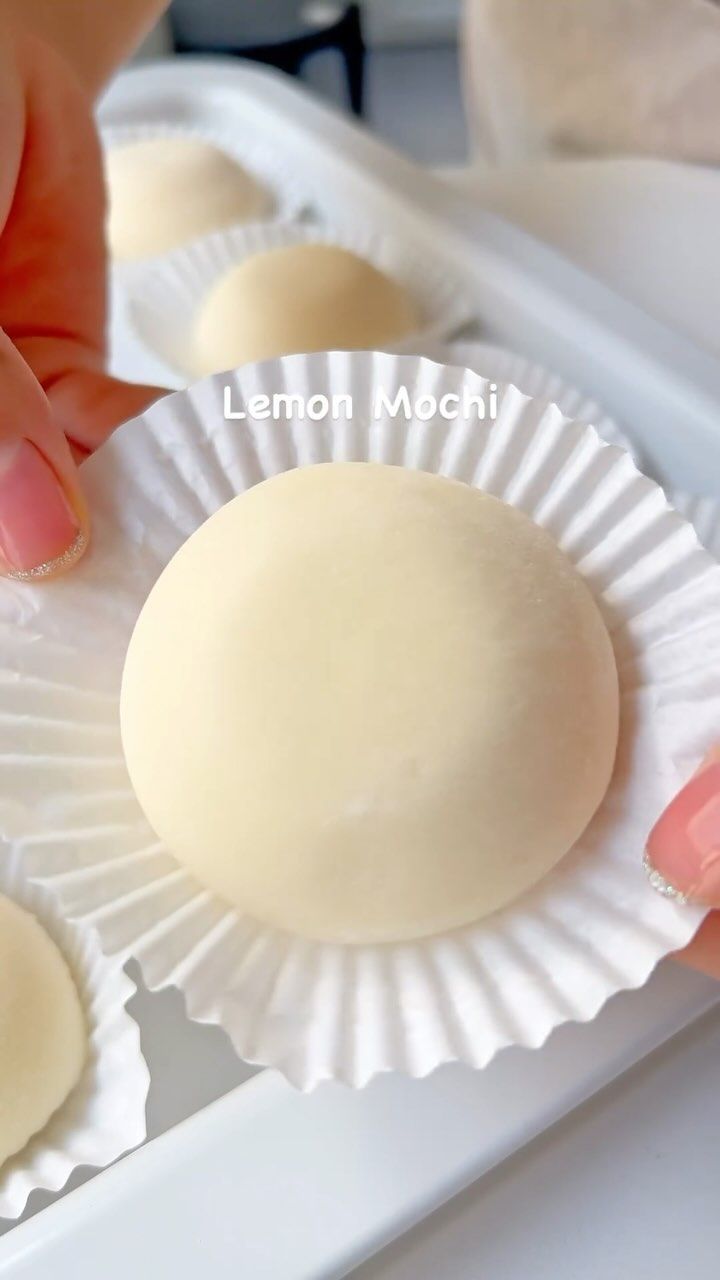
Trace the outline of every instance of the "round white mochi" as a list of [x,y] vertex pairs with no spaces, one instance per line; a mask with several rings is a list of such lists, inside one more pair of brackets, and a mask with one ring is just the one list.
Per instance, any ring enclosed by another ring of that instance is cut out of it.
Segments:
[[418,328],[420,316],[413,301],[404,288],[364,259],[345,249],[325,244],[297,244],[253,255],[222,277],[209,294],[201,310],[195,332],[194,371],[201,375],[247,363],[293,353],[340,349],[346,350],[379,347],[397,342]]
[[459,926],[495,911],[539,880],[573,846],[604,796],[613,767],[618,731],[618,683],[611,641],[590,590],[551,537],[518,511],[459,482],[389,466],[351,463],[314,466],[282,474],[244,493],[212,517],[178,552],[155,585],[139,618],[127,655],[121,697],[122,734],[131,779],[151,825],[196,878],[253,917],[297,934],[347,943],[408,939]]
[[87,1054],[87,1034],[80,998],[61,952],[36,919],[7,898],[0,897],[0,1166],[28,1143],[64,1102],[80,1078]]
[[158,137],[123,144],[110,148],[105,159],[109,194],[108,238],[111,255],[117,260],[133,260],[166,252],[212,231],[261,216],[271,208],[272,198],[238,163],[222,150],[200,139],[189,137]]

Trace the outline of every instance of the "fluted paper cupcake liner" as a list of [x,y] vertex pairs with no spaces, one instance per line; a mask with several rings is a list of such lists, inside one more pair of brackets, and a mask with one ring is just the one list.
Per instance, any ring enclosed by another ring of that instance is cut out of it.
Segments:
[[603,441],[621,446],[638,462],[638,449],[628,434],[599,404],[558,374],[514,351],[500,346],[480,342],[459,341],[447,343],[430,343],[417,352],[439,362],[464,367],[496,383],[510,383],[527,395],[539,401],[557,405],[567,418],[594,426]]
[[[420,395],[487,393],[487,384],[474,373],[414,357],[379,353],[332,353],[287,358],[210,378],[157,404],[118,432],[86,466],[85,483],[96,523],[90,554],[67,579],[32,588],[9,584],[3,596],[3,684],[12,692],[13,748],[0,762],[3,826],[31,873],[52,886],[69,914],[96,928],[108,953],[137,956],[149,987],[179,986],[191,1018],[223,1025],[243,1059],[277,1068],[302,1089],[330,1077],[358,1086],[387,1069],[422,1076],[449,1060],[481,1067],[506,1045],[538,1046],[561,1022],[591,1019],[613,992],[642,985],[659,959],[689,941],[703,914],[654,893],[640,867],[645,838],[654,820],[713,740],[720,722],[720,569],[700,546],[693,530],[623,450],[603,444],[594,429],[503,386],[495,422],[399,419],[375,413],[375,391],[406,387],[413,404]],[[118,728],[118,696],[126,646],[141,605],[172,554],[205,519],[233,496],[276,472],[321,461],[375,460],[457,477],[519,507],[554,536],[595,592],[611,629],[621,684],[621,731],[617,765],[606,799],[576,847],[544,881],[504,910],[479,923],[422,941],[380,946],[333,946],[279,933],[234,910],[188,875],[147,826],[128,783]],[[355,409],[350,422],[224,420],[225,387],[238,407],[258,393],[352,394]]]
[[[670,494],[671,502],[693,525],[702,544],[716,559],[720,561],[720,497],[692,495],[682,491],[676,491]],[[720,737],[720,727],[717,735]]]
[[319,243],[336,245],[356,253],[405,287],[420,309],[421,321],[417,331],[396,344],[396,350],[415,350],[418,345],[450,336],[473,318],[474,308],[459,282],[443,265],[391,236],[369,228],[315,227],[260,222],[215,233],[154,261],[151,267],[127,268],[122,283],[126,298],[126,321],[143,344],[168,367],[168,382],[181,388],[194,380],[193,348],[194,330],[202,303],[214,284],[238,263],[255,254],[290,245]]
[[[145,1109],[150,1076],[142,1055],[138,1027],[125,1009],[136,988],[117,961],[103,957],[95,931],[64,918],[50,890],[28,881],[17,849],[1,848],[0,853],[0,892],[34,915],[57,944],[70,968],[82,1002],[88,1034],[88,1058],[78,1085],[42,1130],[19,1152],[0,1166],[0,1217],[17,1218],[23,1211],[33,1190],[61,1191],[75,1169],[81,1166],[105,1167],[146,1138]],[[0,716],[6,733],[14,723],[13,699],[3,671],[3,694],[10,692],[10,709]]]

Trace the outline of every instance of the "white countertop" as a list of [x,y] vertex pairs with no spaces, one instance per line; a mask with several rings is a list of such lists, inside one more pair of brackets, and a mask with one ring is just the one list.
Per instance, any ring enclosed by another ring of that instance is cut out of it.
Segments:
[[716,1010],[572,1114],[354,1274],[355,1280],[540,1280],[679,1280],[712,1280],[720,1265],[720,1010]]

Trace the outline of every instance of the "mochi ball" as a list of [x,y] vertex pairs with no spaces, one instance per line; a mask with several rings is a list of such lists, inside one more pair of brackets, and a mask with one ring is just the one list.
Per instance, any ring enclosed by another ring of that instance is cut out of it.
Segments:
[[128,769],[140,803],[158,836],[197,879],[250,917],[290,933],[345,944],[377,943],[429,936],[488,916],[540,881],[571,850],[603,799],[613,769],[618,733],[618,682],[611,640],[591,590],[550,535],[510,505],[457,481],[393,466],[348,462],[287,471],[245,492],[211,517],[173,557],[149,595],[131,638],[122,681],[121,724]]
[[106,158],[109,209],[108,238],[111,256],[117,261],[131,261],[164,253],[213,231],[264,216],[272,207],[272,196],[227,153],[204,140],[188,136],[160,136],[120,144],[109,149]]
[[195,331],[193,371],[200,375],[282,355],[336,349],[378,348],[396,343],[418,328],[420,317],[416,303],[402,286],[355,253],[332,245],[306,243],[281,247],[252,255],[223,276],[210,291],[200,311]]
[[35,917],[7,898],[0,896],[0,1165],[23,1148],[63,1104],[81,1076],[87,1056],[87,1031],[79,994],[62,953]]

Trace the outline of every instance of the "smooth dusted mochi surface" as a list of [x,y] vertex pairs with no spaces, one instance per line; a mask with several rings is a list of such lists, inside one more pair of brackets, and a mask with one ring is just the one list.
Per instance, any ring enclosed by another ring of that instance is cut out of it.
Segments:
[[120,261],[134,260],[167,252],[210,232],[262,216],[272,208],[272,196],[231,157],[219,148],[198,138],[165,136],[128,142],[108,149],[106,160],[109,203],[108,237],[111,256]]
[[282,355],[337,349],[347,350],[379,347],[397,342],[416,330],[421,320],[416,305],[405,289],[362,257],[334,245],[304,243],[268,250],[249,257],[221,278],[208,295],[200,311],[194,338],[193,371],[200,375]]
[[305,936],[354,944],[428,936],[485,917],[537,882],[572,847],[602,800],[612,772],[618,733],[618,685],[613,649],[600,612],[585,583],[551,537],[517,510],[462,483],[392,466],[348,462],[287,471],[247,491],[210,518],[177,553],[154,586],[137,623],[127,654],[121,697],[122,734],[128,767],[140,803],[159,836],[199,881],[260,921]]
[[0,896],[0,1165],[23,1148],[61,1106],[81,1077],[87,1054],[87,1032],[80,998],[63,955],[36,918],[5,897]]

